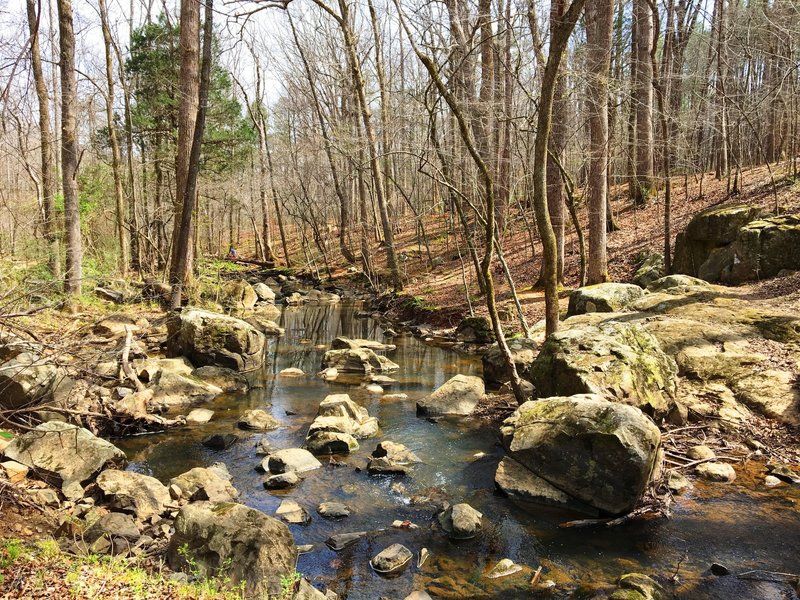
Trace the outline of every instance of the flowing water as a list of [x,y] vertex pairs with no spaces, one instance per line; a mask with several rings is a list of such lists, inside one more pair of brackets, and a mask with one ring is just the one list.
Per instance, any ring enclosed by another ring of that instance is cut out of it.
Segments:
[[[734,484],[697,485],[693,491],[675,501],[672,518],[607,528],[559,529],[558,524],[577,517],[535,507],[520,507],[494,492],[493,473],[503,453],[492,427],[473,419],[430,421],[415,416],[415,402],[456,374],[481,374],[480,360],[426,344],[408,335],[392,339],[398,349],[388,354],[402,369],[391,376],[399,382],[388,391],[408,394],[408,400],[383,400],[357,384],[327,383],[316,377],[325,348],[338,335],[383,341],[383,332],[374,320],[356,318],[360,305],[354,301],[334,305],[286,307],[280,319],[286,335],[270,342],[268,364],[257,378],[260,386],[243,396],[222,396],[207,406],[217,412],[210,424],[119,441],[135,469],[165,481],[193,467],[221,461],[227,465],[242,502],[272,515],[284,497],[294,499],[313,516],[309,525],[289,525],[297,544],[314,544],[314,550],[299,557],[297,569],[318,586],[326,586],[347,599],[403,598],[414,589],[427,589],[432,596],[455,598],[531,598],[532,568],[503,579],[489,580],[484,574],[502,557],[533,568],[542,566],[542,580],[551,579],[558,585],[547,597],[588,596],[597,586],[614,581],[623,573],[638,572],[670,578],[677,570],[679,583],[667,587],[677,598],[694,599],[798,598],[788,584],[713,576],[707,571],[712,562],[724,563],[734,574],[757,569],[786,573],[800,573],[800,490],[785,485],[769,490],[762,485],[763,465],[753,463],[737,469],[739,476]],[[263,490],[264,474],[257,471],[256,441],[266,436],[275,448],[300,447],[320,401],[328,394],[345,392],[381,421],[382,436],[361,441],[361,448],[347,457],[338,457],[346,466],[325,466],[309,473],[296,488],[276,493]],[[474,540],[451,542],[436,526],[431,503],[416,501],[421,497],[468,503],[484,514],[485,532]],[[424,461],[402,480],[368,476],[362,467],[380,439],[404,443]],[[242,440],[226,451],[210,451],[200,443],[210,433],[236,431],[237,416],[249,408],[265,408],[284,425],[271,433],[241,434]],[[416,553],[427,547],[431,556],[419,569],[415,562],[397,577],[385,578],[372,571],[367,561],[395,541]],[[337,521],[324,520],[315,512],[318,503],[329,500],[342,501],[353,510],[350,517]],[[337,554],[323,544],[334,533],[370,531],[361,541]],[[278,371],[297,366],[310,375],[300,378],[277,377]],[[398,519],[414,522],[419,529],[392,529],[391,522]]]

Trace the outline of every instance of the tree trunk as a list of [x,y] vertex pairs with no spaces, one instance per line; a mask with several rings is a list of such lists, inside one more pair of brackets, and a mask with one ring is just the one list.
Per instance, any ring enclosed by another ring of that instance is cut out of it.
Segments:
[[77,89],[75,65],[75,42],[72,5],[71,0],[59,0],[58,5],[61,88],[61,131],[62,177],[65,222],[66,246],[65,292],[73,298],[80,295],[82,286],[82,248],[79,201],[77,185],[78,155],[77,124]]
[[[563,183],[558,168],[549,153],[556,157],[557,161],[563,164],[567,135],[567,113],[569,105],[567,98],[566,82],[564,77],[557,75],[554,83],[552,113],[550,128],[547,172],[546,177],[547,189],[546,193],[550,221],[555,236],[557,261],[556,268],[556,279],[559,286],[564,283],[565,221],[565,211]],[[566,5],[566,0],[554,0],[551,4],[550,22],[551,38],[564,13]]]
[[27,0],[27,16],[31,40],[31,61],[38,103],[39,115],[41,170],[41,180],[43,211],[43,230],[48,246],[48,264],[53,278],[57,280],[61,278],[61,263],[60,250],[57,231],[57,220],[55,208],[55,191],[56,185],[54,169],[53,143],[50,127],[50,113],[47,86],[44,76],[41,59],[40,42],[41,12],[37,13],[35,4],[35,0]]
[[609,130],[608,125],[608,83],[612,35],[613,0],[598,0],[587,4],[586,9],[587,62],[588,78],[587,88],[590,131],[590,159],[588,185],[589,229],[587,278],[589,285],[608,281],[606,248],[607,242],[607,182]]
[[648,0],[633,0],[633,11],[636,29],[635,42],[635,73],[633,98],[636,113],[635,172],[634,202],[640,205],[645,204],[654,191],[653,92],[653,66],[651,60],[651,50],[653,46],[653,29],[652,14]]
[[107,9],[105,0],[99,0],[99,8],[104,45],[106,68],[107,95],[106,100],[106,117],[112,151],[112,169],[114,184],[116,215],[116,223],[120,253],[119,262],[121,275],[126,275],[130,260],[128,231],[126,227],[126,216],[121,167],[121,155],[116,126],[114,119],[113,104],[115,95],[114,88],[114,76],[111,35],[108,19]]

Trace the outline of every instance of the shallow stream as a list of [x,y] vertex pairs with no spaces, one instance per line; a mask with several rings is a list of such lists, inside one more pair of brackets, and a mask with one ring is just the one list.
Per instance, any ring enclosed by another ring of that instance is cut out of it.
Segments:
[[[580,516],[553,512],[541,507],[518,507],[494,491],[493,476],[503,451],[492,428],[477,420],[443,420],[436,423],[415,416],[415,402],[456,374],[481,374],[480,360],[426,344],[410,336],[392,338],[398,349],[386,354],[402,368],[391,376],[399,381],[387,393],[406,393],[408,400],[384,400],[356,384],[327,383],[316,377],[325,348],[339,335],[384,341],[382,330],[374,320],[355,318],[361,307],[356,302],[284,308],[280,321],[286,335],[270,342],[268,364],[258,376],[262,386],[243,396],[222,396],[207,406],[217,412],[210,423],[171,432],[116,441],[131,459],[131,468],[165,481],[191,468],[221,461],[227,465],[242,502],[272,515],[284,497],[294,499],[313,516],[309,525],[289,525],[297,544],[315,544],[314,550],[300,556],[297,569],[319,587],[328,587],[347,600],[387,598],[402,599],[414,589],[426,589],[433,597],[466,598],[530,598],[532,570],[543,565],[542,580],[552,579],[558,586],[541,597],[567,597],[581,589],[587,595],[597,585],[612,582],[623,573],[636,572],[668,578],[677,572],[679,583],[667,587],[679,599],[761,599],[798,598],[788,584],[710,575],[708,568],[714,562],[722,563],[735,574],[758,569],[783,573],[800,573],[800,489],[784,485],[770,490],[763,486],[763,465],[752,463],[737,469],[739,476],[734,484],[699,484],[674,504],[672,518],[629,524],[613,528],[559,529],[558,524]],[[341,459],[347,466],[328,466],[309,473],[295,489],[270,493],[263,488],[264,474],[257,472],[256,442],[264,435],[277,448],[300,447],[320,402],[327,394],[345,392],[380,420],[382,436],[361,441],[361,449]],[[483,535],[470,541],[451,542],[436,525],[430,503],[412,504],[415,495],[468,503],[485,515]],[[361,471],[380,438],[404,443],[424,460],[404,479],[374,478]],[[265,434],[238,432],[242,439],[228,450],[216,452],[203,447],[200,440],[212,433],[236,431],[237,417],[248,408],[266,408],[285,426]],[[427,547],[431,556],[420,569],[415,562],[400,575],[389,579],[372,572],[368,559],[397,541],[416,553]],[[323,519],[315,512],[318,503],[328,500],[342,501],[352,509],[352,516],[336,522]],[[323,543],[334,533],[372,531],[358,543],[336,554]],[[502,557],[530,567],[517,575],[491,581],[484,574]],[[277,377],[278,371],[297,366],[310,375],[300,378]],[[414,522],[419,529],[391,529],[391,522],[398,519]]]

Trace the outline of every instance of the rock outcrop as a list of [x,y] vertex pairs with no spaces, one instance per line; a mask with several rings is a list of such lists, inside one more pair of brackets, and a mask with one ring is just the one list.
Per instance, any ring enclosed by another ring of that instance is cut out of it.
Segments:
[[504,442],[512,458],[533,473],[567,495],[602,512],[613,514],[625,513],[633,508],[648,484],[656,462],[661,438],[659,430],[653,422],[637,408],[605,400],[597,395],[576,395],[526,402],[505,421],[502,430]]
[[576,289],[570,294],[568,312],[568,316],[598,312],[619,312],[626,308],[629,304],[638,299],[646,293],[640,286],[631,284],[607,282]]
[[203,577],[215,576],[229,577],[233,585],[244,584],[244,594],[249,597],[280,596],[282,588],[281,579],[294,573],[297,556],[294,540],[287,526],[278,520],[241,504],[200,502],[186,505],[180,511],[175,521],[175,532],[170,541],[167,555],[170,566],[176,570],[191,570]]
[[124,466],[127,458],[122,451],[108,441],[99,438],[84,428],[58,421],[52,421],[38,425],[32,430],[15,438],[4,451],[6,457],[25,465],[34,470],[39,477],[60,488],[67,499],[74,500],[83,497],[83,485],[91,480],[103,469],[108,466]]
[[185,355],[197,366],[215,365],[239,371],[254,369],[260,367],[264,360],[265,337],[262,333],[244,321],[233,317],[198,309],[188,308],[168,321],[168,352],[173,356]]

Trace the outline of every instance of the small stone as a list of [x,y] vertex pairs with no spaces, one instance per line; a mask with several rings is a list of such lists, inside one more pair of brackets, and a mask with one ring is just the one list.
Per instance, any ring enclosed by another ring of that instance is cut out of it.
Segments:
[[370,384],[365,387],[365,388],[367,392],[374,394],[383,394],[384,391],[382,386],[381,386],[377,384]]
[[279,372],[278,376],[285,377],[301,377],[305,375],[302,369],[296,368],[286,368]]
[[400,464],[395,463],[385,457],[384,457],[370,459],[367,466],[368,473],[371,475],[390,475],[403,476],[407,474],[408,468]]
[[767,487],[775,487],[782,484],[782,481],[776,477],[772,475],[767,475],[765,478],[764,482]]
[[262,438],[257,442],[256,447],[256,454],[259,456],[266,456],[270,454],[273,450],[270,440],[266,438]]
[[314,550],[314,545],[312,544],[304,544],[306,545],[302,545],[296,546],[296,547],[298,554],[305,554],[310,552]]
[[400,401],[408,399],[408,395],[404,393],[394,393],[390,394],[384,394],[381,400],[390,401]]
[[440,514],[439,521],[445,531],[454,539],[470,539],[479,533],[482,527],[482,514],[466,503],[461,503],[450,507]]
[[401,544],[393,544],[371,559],[370,564],[375,571],[382,574],[394,573],[404,568],[410,561],[413,557],[411,551]]
[[310,522],[311,518],[307,511],[296,502],[290,499],[286,499],[281,504],[276,511],[275,515],[280,517],[285,521],[292,524],[306,524]]
[[404,600],[432,600],[431,596],[423,590],[416,590],[404,598]]
[[114,392],[117,396],[117,397],[121,399],[126,397],[134,393],[134,390],[130,388],[118,386],[119,387],[114,388]]
[[213,450],[224,450],[229,448],[240,439],[234,434],[214,434],[202,440],[204,446]]
[[713,575],[720,576],[726,576],[730,574],[730,570],[722,564],[717,563],[713,563],[710,568]]
[[191,410],[186,417],[187,424],[188,423],[200,424],[209,422],[212,418],[214,414],[214,411],[207,409],[201,408]]
[[339,374],[338,369],[333,367],[323,370],[320,374],[321,378],[327,381],[331,381],[336,379]]
[[317,511],[323,518],[332,519],[341,519],[350,516],[351,512],[350,508],[344,504],[336,502],[323,502],[318,506]]
[[517,573],[522,570],[521,566],[514,563],[511,559],[506,558],[499,561],[490,571],[486,576],[491,579],[494,579],[508,576]]
[[695,460],[705,460],[712,459],[716,458],[716,455],[712,449],[707,446],[703,445],[698,445],[691,448],[687,451],[687,455],[690,459]]
[[330,537],[326,541],[326,545],[331,549],[335,551],[340,551],[354,544],[366,535],[366,532],[355,532],[336,534]]
[[168,488],[171,498],[175,500],[179,500],[182,495],[182,491],[179,486],[175,484],[171,484]]
[[430,556],[430,551],[426,548],[422,548],[419,553],[418,558],[417,564],[417,568],[421,568]]
[[733,467],[729,464],[716,462],[709,462],[698,465],[695,469],[696,473],[705,479],[711,481],[728,483],[734,481],[736,478],[736,473]]
[[289,472],[273,475],[267,478],[264,482],[265,489],[273,490],[278,489],[286,489],[300,483],[300,478],[295,471],[289,471]]
[[247,430],[264,431],[278,428],[280,425],[278,421],[265,411],[260,409],[247,410],[238,420],[238,424],[239,428]]
[[692,487],[688,479],[682,474],[676,471],[669,471],[666,476],[666,483],[669,490],[675,494],[680,494],[690,487]]
[[419,526],[410,521],[406,520],[396,520],[392,522],[392,528],[403,529],[418,529]]
[[767,468],[770,474],[787,483],[800,484],[800,475],[785,465],[768,464]]
[[29,471],[28,467],[15,461],[10,460],[0,464],[5,471],[6,475],[11,483],[18,484],[25,480]]

